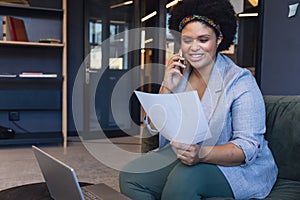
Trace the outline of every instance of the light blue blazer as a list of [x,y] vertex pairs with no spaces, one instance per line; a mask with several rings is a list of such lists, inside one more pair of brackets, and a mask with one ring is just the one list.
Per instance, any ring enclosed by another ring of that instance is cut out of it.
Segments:
[[[228,167],[224,166],[218,166],[228,180],[236,199],[263,198],[267,196],[271,190],[277,178],[278,170],[271,152],[268,146],[268,142],[264,139],[265,127],[265,109],[262,95],[253,76],[249,70],[237,66],[229,58],[222,54],[218,54],[217,59],[210,76],[207,88],[202,98],[201,103],[209,124],[210,131],[213,137],[199,145],[219,145],[230,142],[236,145],[243,150],[246,158],[244,164],[237,166]],[[183,92],[186,87],[189,71],[178,87],[176,92]],[[160,134],[160,147],[164,146],[169,142]]]

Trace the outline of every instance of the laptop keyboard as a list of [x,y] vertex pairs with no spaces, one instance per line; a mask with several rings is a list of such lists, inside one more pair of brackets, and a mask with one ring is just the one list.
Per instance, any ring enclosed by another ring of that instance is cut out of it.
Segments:
[[100,198],[91,192],[86,190],[83,188],[82,189],[82,190],[85,200],[102,200],[104,199]]

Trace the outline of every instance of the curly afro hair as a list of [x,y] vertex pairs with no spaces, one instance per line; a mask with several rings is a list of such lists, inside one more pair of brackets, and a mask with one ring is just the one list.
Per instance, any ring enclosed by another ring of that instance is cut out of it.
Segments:
[[[227,50],[232,43],[235,37],[237,25],[237,21],[233,7],[229,0],[183,0],[176,5],[171,8],[170,16],[169,21],[169,30],[179,32],[179,25],[183,18],[193,15],[199,15],[204,16],[212,20],[217,24],[220,25],[221,30],[223,37],[223,39],[218,48],[217,51]],[[175,36],[178,34],[173,34],[175,38],[180,39]],[[216,30],[214,30],[217,36],[218,34]]]

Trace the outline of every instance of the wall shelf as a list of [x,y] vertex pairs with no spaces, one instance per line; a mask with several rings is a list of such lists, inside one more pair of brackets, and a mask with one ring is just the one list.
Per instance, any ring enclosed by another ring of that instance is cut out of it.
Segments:
[[0,146],[9,145],[25,145],[40,144],[59,143],[63,142],[63,138],[61,133],[18,133],[20,134],[16,134],[14,138],[8,139],[0,139]]
[[16,6],[10,5],[0,4],[0,10],[1,14],[5,14],[18,13],[18,15],[23,15],[27,13],[34,14],[41,14],[39,13],[48,14],[46,13],[53,14],[63,14],[64,10],[65,9],[47,8],[31,6]]
[[44,43],[34,42],[30,42],[14,41],[5,41],[1,40],[0,43],[0,45],[7,46],[31,46],[44,47],[42,46],[47,47],[64,47],[64,44],[58,43],[60,44],[52,43]]
[[[25,134],[16,131],[16,137],[8,140],[0,140],[0,145],[16,144],[45,143],[54,141],[59,142],[63,142],[65,148],[67,144],[67,90],[67,32],[67,0],[48,0],[38,1],[39,0],[30,2],[30,6],[20,6],[0,4],[0,16],[2,21],[2,16],[11,16],[23,20],[28,38],[28,41],[12,41],[6,36],[6,40],[0,38],[0,74],[15,74],[16,77],[0,77],[0,95],[2,100],[0,100],[0,121],[2,126],[14,128],[12,123],[9,121],[7,113],[13,111],[20,112],[20,123],[31,133]],[[18,77],[22,72],[42,72],[45,74],[57,74],[57,77]],[[43,43],[39,40],[50,38],[57,39],[61,43]],[[9,30],[10,26],[6,26],[6,34]],[[1,33],[5,33],[3,25]],[[44,123],[48,121],[51,125]]]
[[[61,77],[56,78],[52,78],[44,77],[46,78],[36,77],[32,78],[30,77],[26,77],[22,78],[18,77],[0,77],[0,83],[4,83],[7,84],[12,83],[16,84],[33,83],[31,82],[35,83],[39,82],[40,83],[51,83],[49,84],[56,83],[61,84],[63,80],[63,78]],[[0,85],[0,88],[4,88],[3,87],[7,88],[7,85]]]

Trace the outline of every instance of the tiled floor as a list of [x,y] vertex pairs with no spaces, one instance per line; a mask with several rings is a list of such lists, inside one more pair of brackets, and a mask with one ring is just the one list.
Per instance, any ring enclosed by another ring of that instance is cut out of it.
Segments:
[[[119,191],[118,178],[119,171],[109,166],[102,161],[101,162],[92,155],[90,153],[77,137],[69,139],[67,150],[60,145],[39,145],[39,147],[53,156],[64,162],[68,165],[75,169],[80,182],[97,183],[103,182],[115,189]],[[44,180],[30,146],[17,146],[15,147],[0,147],[0,190],[6,189],[12,187],[32,183],[43,182]],[[133,137],[122,137],[110,139],[114,146],[126,152],[140,152],[140,139]],[[105,148],[110,143],[106,141],[102,141],[98,144]],[[107,151],[109,151],[109,145]]]

